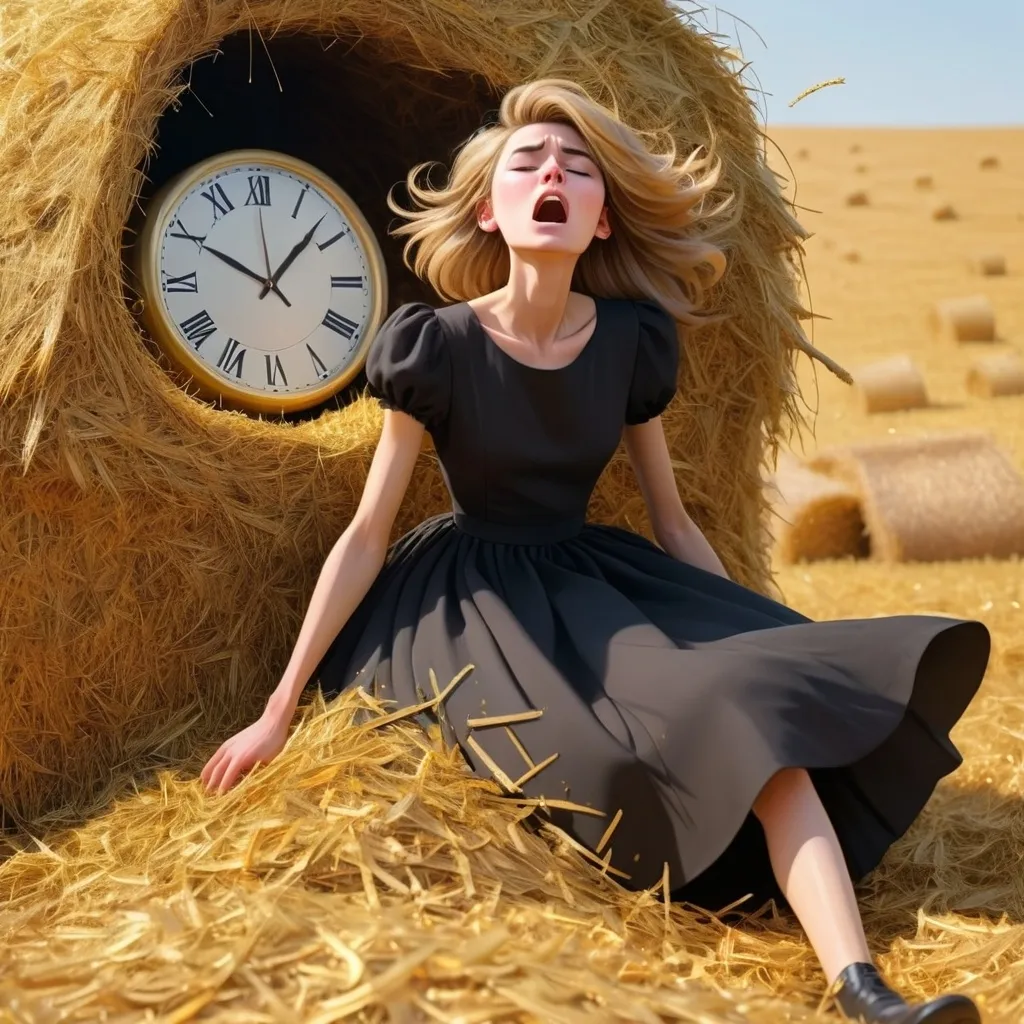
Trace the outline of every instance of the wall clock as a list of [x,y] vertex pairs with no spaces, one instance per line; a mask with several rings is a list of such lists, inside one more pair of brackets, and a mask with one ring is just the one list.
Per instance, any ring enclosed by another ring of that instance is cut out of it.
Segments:
[[289,155],[267,150],[234,150],[196,164],[166,183],[148,204],[134,259],[142,296],[141,321],[173,365],[190,377],[202,395],[250,412],[292,412],[315,406],[348,384],[361,370],[370,341],[385,316],[387,297],[386,268],[375,236],[353,200],[321,170]]

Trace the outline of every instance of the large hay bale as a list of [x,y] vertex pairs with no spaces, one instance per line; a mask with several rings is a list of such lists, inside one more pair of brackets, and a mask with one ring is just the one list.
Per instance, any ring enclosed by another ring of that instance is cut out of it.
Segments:
[[961,433],[858,444],[822,451],[808,461],[808,468],[845,483],[859,494],[873,559],[892,562],[915,561],[925,562],[1024,555],[1024,483],[1007,456],[987,434]]
[[[720,223],[714,240],[729,252],[732,266],[711,300],[729,319],[688,336],[680,394],[664,419],[683,496],[734,577],[760,590],[770,586],[759,469],[801,419],[793,362],[798,349],[819,357],[802,332],[795,268],[805,235],[763,164],[762,134],[745,85],[716,40],[659,0],[599,5],[584,17],[570,0],[421,4],[405,0],[169,2],[101,0],[75,6],[44,0],[6,10],[0,102],[0,229],[7,272],[0,276],[0,517],[0,671],[5,703],[0,728],[0,807],[23,822],[66,804],[80,809],[122,785],[125,774],[179,759],[252,718],[283,671],[322,561],[355,509],[381,421],[377,406],[361,398],[295,421],[256,419],[198,402],[173,382],[147,345],[122,296],[122,238],[134,206],[174,171],[213,151],[247,145],[285,148],[327,164],[359,203],[383,245],[393,304],[427,294],[402,266],[399,245],[386,239],[388,188],[421,159],[446,160],[507,87],[540,74],[573,77],[641,128],[666,126],[683,150],[706,145],[725,167],[716,199],[734,193],[736,216]],[[604,476],[592,499],[592,518],[646,528],[623,457]],[[426,452],[395,530],[448,507],[434,459]]]
[[783,564],[865,556],[869,548],[858,493],[848,484],[811,470],[790,453],[781,453],[776,471],[766,485],[771,498],[776,551]]

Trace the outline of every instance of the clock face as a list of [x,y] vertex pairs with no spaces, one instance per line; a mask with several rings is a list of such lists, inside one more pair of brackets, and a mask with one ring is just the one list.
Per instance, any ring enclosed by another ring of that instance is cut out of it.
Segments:
[[371,231],[346,193],[314,168],[280,154],[228,154],[186,173],[161,207],[156,235],[148,246],[151,284],[164,342],[169,339],[205,389],[254,408],[297,408],[329,395],[358,373],[369,340],[383,317],[384,266]]

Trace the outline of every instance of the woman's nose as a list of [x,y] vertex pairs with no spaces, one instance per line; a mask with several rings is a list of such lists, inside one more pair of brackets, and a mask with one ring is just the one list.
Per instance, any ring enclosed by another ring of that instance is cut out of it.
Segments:
[[553,183],[558,184],[564,183],[565,177],[563,170],[554,157],[549,157],[542,168],[542,180],[545,184],[549,184]]

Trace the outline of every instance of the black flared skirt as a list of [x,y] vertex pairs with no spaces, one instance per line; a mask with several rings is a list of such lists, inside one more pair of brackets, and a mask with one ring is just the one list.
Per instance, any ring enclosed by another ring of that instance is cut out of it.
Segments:
[[[839,837],[853,880],[871,871],[918,815],[938,782],[962,761],[948,735],[982,682],[990,651],[989,630],[979,621],[919,615],[816,621],[738,584],[677,560],[636,533],[609,526],[501,527],[446,513],[425,521],[393,546],[385,567],[313,675],[327,699],[356,684],[402,708],[432,697],[431,669],[442,688],[468,665],[474,666],[445,699],[440,720],[447,742],[458,744],[471,770],[515,793],[565,802],[546,816],[608,863],[621,884],[634,889],[658,885],[667,863],[672,896],[715,910],[749,895],[744,910],[779,897],[762,832],[750,808],[771,775],[788,766],[807,768]],[[513,725],[482,721],[512,715],[522,718]]]

